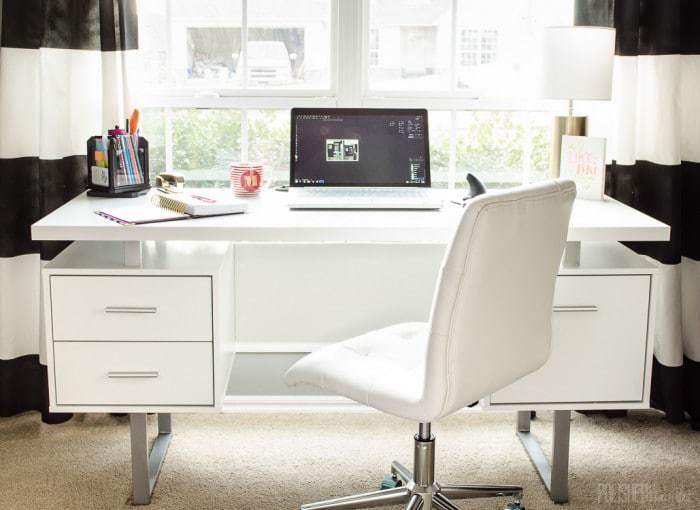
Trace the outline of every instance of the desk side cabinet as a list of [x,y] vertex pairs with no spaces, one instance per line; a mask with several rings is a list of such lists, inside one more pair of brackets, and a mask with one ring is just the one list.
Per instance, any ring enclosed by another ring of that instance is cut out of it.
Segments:
[[140,246],[141,256],[139,265],[127,265],[124,261],[124,242],[80,242],[72,244],[43,269],[43,282],[50,403],[50,411],[57,412],[164,413],[213,411],[221,408],[233,360],[232,251],[229,243],[166,243],[145,242]]
[[551,348],[550,356],[543,367],[490,396],[485,402],[489,408],[521,410],[558,410],[645,409],[649,407],[654,325],[654,287],[656,283],[656,268],[651,263],[620,244],[601,243],[584,246],[579,267],[561,267],[556,283],[553,306]]

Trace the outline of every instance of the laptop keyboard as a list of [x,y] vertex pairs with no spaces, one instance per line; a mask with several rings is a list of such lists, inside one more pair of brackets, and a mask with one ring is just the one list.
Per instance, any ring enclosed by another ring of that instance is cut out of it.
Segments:
[[427,190],[414,188],[357,188],[350,187],[346,188],[304,188],[303,194],[308,197],[339,198],[395,198],[399,199],[404,198],[410,198],[427,199],[429,196]]

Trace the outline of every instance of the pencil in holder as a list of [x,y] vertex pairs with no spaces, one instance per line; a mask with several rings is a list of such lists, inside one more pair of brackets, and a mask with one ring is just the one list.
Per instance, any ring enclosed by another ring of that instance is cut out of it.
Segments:
[[107,197],[136,197],[144,194],[150,189],[148,161],[148,141],[144,138],[136,135],[122,134],[106,136],[92,136],[87,143],[88,185],[88,196]]

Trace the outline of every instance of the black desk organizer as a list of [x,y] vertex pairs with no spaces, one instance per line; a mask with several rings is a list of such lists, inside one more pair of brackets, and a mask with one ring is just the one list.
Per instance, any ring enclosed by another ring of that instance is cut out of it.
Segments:
[[136,197],[145,194],[150,189],[149,174],[148,141],[142,137],[138,137],[138,157],[140,161],[143,172],[143,183],[132,184],[117,186],[117,181],[116,177],[119,169],[119,164],[113,140],[114,136],[107,136],[108,142],[107,152],[108,154],[108,186],[93,182],[93,177],[92,166],[95,166],[95,160],[96,140],[103,138],[99,136],[93,136],[87,142],[88,187],[87,196],[104,197],[125,198]]

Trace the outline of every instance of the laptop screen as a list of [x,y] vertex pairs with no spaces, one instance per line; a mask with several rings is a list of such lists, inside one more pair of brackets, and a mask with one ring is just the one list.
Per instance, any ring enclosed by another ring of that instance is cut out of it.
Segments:
[[430,187],[430,174],[427,111],[423,109],[370,109],[294,108],[291,113],[291,141],[290,186],[407,186]]

